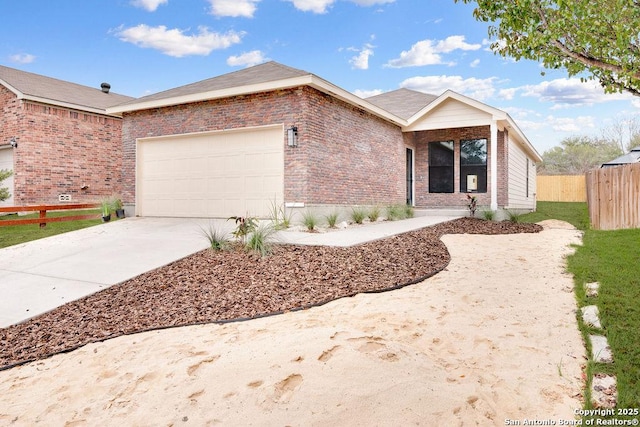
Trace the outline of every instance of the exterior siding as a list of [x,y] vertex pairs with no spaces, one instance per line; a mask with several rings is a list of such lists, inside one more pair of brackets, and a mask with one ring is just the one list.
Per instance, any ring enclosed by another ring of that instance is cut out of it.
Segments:
[[431,112],[426,118],[419,120],[411,126],[408,130],[414,131],[425,130],[433,130],[447,128],[474,127],[484,125],[491,121],[491,115],[456,100],[447,100]]
[[284,190],[285,202],[297,202],[309,205],[345,205],[378,202],[392,203],[404,200],[404,149],[402,132],[399,128],[372,115],[309,87],[274,91],[162,108],[126,113],[123,128],[123,165],[124,201],[128,204],[135,203],[136,142],[137,138],[281,124],[286,128],[293,125],[298,127],[298,147],[287,147],[285,135],[282,140],[285,155]]
[[[119,181],[122,162],[121,119],[59,107],[19,100],[13,93],[0,86],[0,100],[2,115],[2,127],[0,128],[2,139],[8,139],[14,136],[18,139],[18,148],[14,150],[14,205],[39,204],[58,204],[58,194],[70,194],[73,202],[95,202],[105,196],[120,193],[122,189]],[[80,189],[85,185],[89,186],[87,190]]]
[[[522,209],[535,210],[536,172],[535,164],[530,159],[523,150],[511,141],[508,145],[509,165],[508,172],[509,176],[508,195],[508,208],[513,209]],[[527,163],[528,165],[528,181],[527,178]],[[527,180],[528,182],[528,192],[527,189]]]

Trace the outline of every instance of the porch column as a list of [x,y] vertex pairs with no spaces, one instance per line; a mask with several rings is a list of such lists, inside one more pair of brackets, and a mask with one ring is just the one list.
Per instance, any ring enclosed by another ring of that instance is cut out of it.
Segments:
[[491,193],[490,200],[490,210],[495,211],[498,209],[497,196],[498,187],[497,182],[498,177],[497,168],[497,149],[498,129],[496,120],[492,120],[490,126],[490,179],[490,189]]

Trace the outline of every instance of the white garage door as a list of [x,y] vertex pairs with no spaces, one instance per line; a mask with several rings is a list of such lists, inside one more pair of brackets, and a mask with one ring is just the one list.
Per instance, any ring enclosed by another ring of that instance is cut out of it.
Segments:
[[268,218],[270,203],[283,201],[284,181],[284,134],[283,125],[268,127],[144,139],[138,140],[137,153],[136,214],[142,216],[203,217],[255,216]]
[[[13,148],[2,148],[0,151],[0,170],[13,170]],[[7,187],[11,196],[10,198],[4,201],[0,202],[0,206],[14,206],[14,199],[13,195],[14,191],[14,175],[6,179],[0,183],[0,187]]]

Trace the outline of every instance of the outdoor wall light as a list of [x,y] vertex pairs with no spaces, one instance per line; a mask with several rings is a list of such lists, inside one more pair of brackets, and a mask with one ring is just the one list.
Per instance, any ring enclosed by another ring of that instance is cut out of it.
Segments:
[[10,142],[11,147],[16,148],[18,147],[18,143],[15,137],[12,137],[9,142]]
[[288,146],[291,147],[297,147],[298,143],[298,128],[295,126],[291,126],[291,127],[287,129],[287,136]]

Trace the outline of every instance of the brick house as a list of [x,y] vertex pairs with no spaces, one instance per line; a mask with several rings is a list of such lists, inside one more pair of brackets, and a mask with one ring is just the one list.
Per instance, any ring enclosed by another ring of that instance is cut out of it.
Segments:
[[92,88],[6,67],[0,65],[0,169],[13,170],[13,176],[3,182],[1,186],[8,186],[12,195],[11,199],[0,202],[0,206],[14,206],[40,204],[54,204],[60,202],[94,202],[107,195],[121,192],[122,147],[121,140],[121,118],[106,113],[106,107],[128,101],[133,98],[109,92],[108,87]]
[[287,207],[323,209],[356,205],[408,203],[419,208],[465,208],[467,192],[475,193],[480,204],[492,209],[535,210],[536,164],[542,159],[508,114],[450,90],[439,96],[401,89],[364,100],[313,74],[272,62],[260,65],[133,100],[107,109],[108,114],[122,116],[123,159],[123,199],[131,214],[147,216],[224,217],[247,214],[268,217],[270,203],[285,203]]

